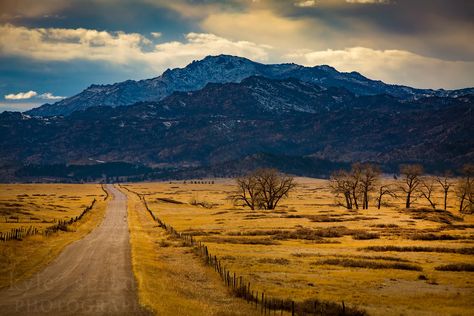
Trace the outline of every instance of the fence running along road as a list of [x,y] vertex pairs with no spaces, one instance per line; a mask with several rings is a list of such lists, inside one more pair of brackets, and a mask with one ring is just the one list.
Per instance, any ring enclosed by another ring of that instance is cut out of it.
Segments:
[[156,221],[161,228],[166,230],[170,235],[183,241],[186,246],[192,247],[199,256],[203,259],[205,263],[213,268],[220,276],[224,283],[231,291],[236,296],[246,300],[250,304],[254,304],[256,309],[262,314],[267,315],[281,315],[285,312],[291,313],[292,316],[299,315],[324,315],[359,316],[368,315],[365,311],[352,307],[348,307],[342,300],[341,304],[314,299],[296,302],[291,299],[285,299],[270,297],[263,292],[259,292],[253,289],[251,283],[243,277],[229,270],[216,255],[212,255],[205,244],[194,239],[192,235],[181,233],[174,229],[171,225],[167,224],[157,216],[153,212],[149,207],[146,199],[146,195],[136,192],[123,185],[119,187],[137,195],[144,205],[153,220]]

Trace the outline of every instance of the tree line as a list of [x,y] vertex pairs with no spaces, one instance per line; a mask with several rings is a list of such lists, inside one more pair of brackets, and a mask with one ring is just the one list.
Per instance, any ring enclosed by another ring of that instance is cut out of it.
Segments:
[[400,166],[400,178],[394,183],[387,184],[382,182],[381,172],[377,165],[370,164],[354,163],[350,171],[341,170],[334,172],[331,176],[329,185],[332,192],[335,196],[338,204],[348,209],[367,209],[369,205],[370,196],[375,196],[374,203],[379,210],[383,203],[384,197],[400,198],[404,199],[405,208],[409,209],[415,201],[421,198],[427,201],[433,209],[440,208],[437,201],[434,196],[435,192],[439,189],[443,192],[443,199],[442,208],[447,211],[448,205],[448,195],[454,193],[457,197],[459,208],[459,212],[465,214],[470,214],[474,213],[474,165],[470,164],[465,165],[461,170],[461,177],[454,179],[451,172],[446,172],[444,175],[435,177],[424,175],[423,165],[417,164],[405,164]]
[[[442,208],[447,211],[448,205],[448,196],[454,193],[458,202],[459,212],[463,214],[474,214],[474,164],[466,164],[460,171],[461,177],[453,178],[452,173],[448,172],[441,176],[428,176],[424,174],[423,166],[419,164],[405,164],[400,166],[400,178],[394,176],[396,182],[390,183],[382,182],[382,172],[378,166],[368,163],[354,163],[349,171],[341,170],[335,172],[330,176],[329,187],[335,197],[337,204],[348,209],[368,209],[372,202],[379,210],[387,197],[395,198],[404,200],[405,208],[410,209],[414,202],[420,199],[426,200],[433,209]],[[249,207],[252,210],[259,209],[272,210],[295,189],[296,183],[293,177],[281,173],[274,169],[258,169],[235,180],[237,188],[229,197],[234,203]],[[439,190],[444,194],[441,207],[433,195]]]

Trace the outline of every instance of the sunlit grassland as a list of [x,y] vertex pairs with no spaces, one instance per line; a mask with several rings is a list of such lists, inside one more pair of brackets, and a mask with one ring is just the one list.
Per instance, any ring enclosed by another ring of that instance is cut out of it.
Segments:
[[[58,255],[65,246],[83,237],[95,228],[102,221],[107,201],[103,201],[105,194],[100,185],[92,184],[0,184],[0,232],[6,232],[14,228],[34,226],[39,229],[40,234],[24,238],[23,240],[13,240],[5,242],[0,242],[0,287],[4,287],[27,277],[40,270]],[[92,210],[85,215],[81,220],[68,226],[68,232],[61,231],[45,237],[41,232],[45,229],[61,220],[68,220],[81,214],[85,207],[89,206],[94,199],[98,200]]]
[[[462,271],[454,272],[435,269],[442,266],[470,267],[474,262],[474,216],[456,219],[449,214],[429,211],[429,203],[420,198],[414,203],[413,208],[428,208],[424,212],[405,211],[403,198],[387,199],[385,205],[378,211],[373,203],[369,210],[349,210],[336,206],[324,180],[298,178],[298,189],[274,211],[253,211],[233,204],[226,198],[234,188],[232,180],[218,180],[215,184],[165,183],[151,183],[127,184],[126,187],[145,195],[149,207],[159,218],[179,231],[191,234],[208,245],[210,253],[218,255],[229,269],[248,279],[256,290],[266,292],[268,296],[301,300],[315,298],[361,306],[374,315],[386,314],[390,315],[411,314],[423,315],[444,314],[470,315],[474,307],[474,283],[472,272]],[[457,213],[454,195],[452,192],[447,208],[455,217],[462,217]],[[397,251],[373,251],[366,247],[398,246]],[[425,251],[406,251],[414,247],[425,247]],[[152,236],[152,240],[158,243],[162,236]],[[442,197],[439,191],[436,200],[441,204]]]
[[[128,210],[133,271],[138,283],[139,296],[140,304],[147,307],[158,315],[250,315],[257,314],[253,308],[244,301],[232,296],[214,272],[204,265],[201,259],[197,257],[189,247],[184,247],[182,241],[173,239],[162,229],[158,227],[135,194],[128,194]],[[124,193],[130,193],[124,190]]]

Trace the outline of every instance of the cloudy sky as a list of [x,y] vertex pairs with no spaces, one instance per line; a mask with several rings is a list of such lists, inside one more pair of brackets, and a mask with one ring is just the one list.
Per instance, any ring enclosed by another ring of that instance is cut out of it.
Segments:
[[293,62],[309,66],[328,64],[342,71],[358,71],[370,78],[418,87],[451,89],[474,86],[474,1],[468,0],[176,0],[0,0],[0,110],[24,110],[40,104],[55,102],[63,97],[74,95],[93,83],[110,83],[131,79],[143,79],[158,76],[167,68],[182,67],[194,60],[223,53],[242,56],[265,63]]

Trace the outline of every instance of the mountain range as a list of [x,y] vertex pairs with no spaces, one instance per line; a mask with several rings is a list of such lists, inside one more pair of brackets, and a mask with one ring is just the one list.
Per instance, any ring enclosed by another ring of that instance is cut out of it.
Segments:
[[184,68],[179,68],[165,71],[161,76],[150,79],[137,81],[129,80],[123,82],[107,85],[92,85],[79,94],[52,104],[45,104],[26,113],[39,116],[47,116],[68,115],[75,111],[94,106],[124,106],[145,101],[158,101],[178,91],[182,92],[199,90],[209,83],[237,83],[251,76],[261,76],[273,79],[295,78],[301,81],[325,87],[341,87],[357,95],[367,95],[386,94],[403,99],[416,99],[429,96],[452,97],[474,93],[474,88],[455,90],[445,90],[417,89],[405,86],[386,84],[382,82],[369,79],[356,72],[342,73],[327,65],[308,67],[295,64],[274,64],[268,65],[255,62],[245,58],[225,55],[209,56],[199,61],[195,61]]
[[3,181],[53,178],[57,179],[88,180],[111,176],[138,180],[156,178],[182,178],[198,176],[225,176],[239,174],[260,166],[269,166],[298,175],[326,176],[334,169],[345,167],[356,161],[368,161],[379,164],[387,171],[394,172],[401,163],[413,162],[422,163],[432,172],[453,169],[474,160],[474,89],[452,90],[425,90],[393,85],[368,79],[357,73],[341,73],[328,66],[306,67],[293,64],[265,65],[238,57],[220,55],[193,62],[185,68],[169,70],[159,77],[141,81],[130,81],[104,86],[92,86],[79,94],[51,105],[44,105],[26,113],[4,112],[0,115],[0,177]]

